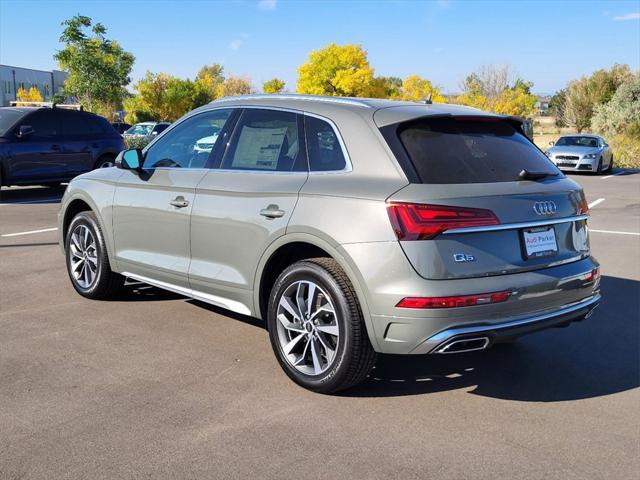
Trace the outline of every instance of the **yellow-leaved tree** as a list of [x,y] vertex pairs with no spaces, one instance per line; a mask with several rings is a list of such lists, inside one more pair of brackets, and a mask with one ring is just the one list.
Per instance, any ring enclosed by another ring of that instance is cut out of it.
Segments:
[[249,78],[230,75],[222,83],[217,86],[216,94],[216,98],[219,98],[233,96],[244,95],[252,93],[251,82]]
[[42,102],[43,98],[39,90],[35,86],[31,86],[28,91],[22,87],[19,88],[16,94],[16,100],[19,102],[26,102],[24,103],[33,102]]
[[409,101],[421,101],[430,96],[432,102],[437,103],[445,103],[446,99],[438,88],[433,86],[430,81],[414,74],[409,76],[402,81],[402,85],[400,89],[399,94],[393,97],[400,100]]
[[280,93],[284,90],[285,86],[285,82],[278,78],[274,78],[263,83],[263,92],[266,94],[273,94]]
[[374,70],[369,64],[366,51],[360,46],[351,44],[341,45],[332,43],[323,48],[312,52],[309,57],[308,61],[301,65],[298,69],[299,76],[297,86],[297,92],[303,94],[356,97],[375,97],[384,96],[384,83],[374,77]]

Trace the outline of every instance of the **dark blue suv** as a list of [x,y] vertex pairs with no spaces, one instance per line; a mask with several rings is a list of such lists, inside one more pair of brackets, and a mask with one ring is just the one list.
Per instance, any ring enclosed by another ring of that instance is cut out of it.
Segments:
[[2,107],[0,111],[0,186],[19,185],[54,185],[96,168],[113,166],[115,158],[119,152],[125,148],[122,138],[106,119],[94,114],[82,111],[60,108]]

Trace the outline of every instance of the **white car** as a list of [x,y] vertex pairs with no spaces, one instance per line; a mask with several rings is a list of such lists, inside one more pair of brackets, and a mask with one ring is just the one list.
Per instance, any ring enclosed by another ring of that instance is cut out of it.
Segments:
[[212,135],[204,137],[197,140],[194,146],[194,153],[210,153],[218,137],[219,132],[217,132]]
[[602,137],[596,135],[582,134],[570,135],[560,137],[556,143],[550,142],[551,148],[547,149],[545,153],[561,171],[583,171],[599,173],[612,171],[613,163],[613,155],[609,146]]

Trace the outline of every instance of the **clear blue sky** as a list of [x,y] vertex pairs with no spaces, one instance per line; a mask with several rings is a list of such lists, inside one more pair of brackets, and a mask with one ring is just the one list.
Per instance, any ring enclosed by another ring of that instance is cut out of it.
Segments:
[[417,1],[312,1],[292,0],[170,1],[166,0],[136,1],[26,1],[0,0],[0,63],[42,69],[56,68],[52,56],[59,47],[60,22],[78,12],[103,23],[108,29],[108,35],[137,57],[131,79],[135,82],[147,71],[162,71],[183,77],[192,77],[203,64],[216,62],[224,64],[226,72],[250,76],[255,86],[275,76],[285,79],[288,90],[295,91],[296,67],[306,60],[310,51],[331,43],[361,43],[368,52],[370,61],[378,75],[404,76],[415,73],[428,78],[447,92],[456,92],[460,81],[469,72],[484,64],[509,64],[525,79],[533,81],[535,92],[552,92],[564,86],[568,80],[617,63],[627,63],[637,70],[640,66],[640,0],[612,1],[496,1],[486,2],[465,0]]

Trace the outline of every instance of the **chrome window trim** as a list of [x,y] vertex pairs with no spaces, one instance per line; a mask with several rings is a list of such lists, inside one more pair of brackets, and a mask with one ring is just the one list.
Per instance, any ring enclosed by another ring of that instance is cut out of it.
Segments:
[[464,233],[485,232],[507,230],[536,227],[541,226],[557,224],[574,222],[588,219],[588,215],[576,215],[576,216],[557,218],[535,221],[515,223],[473,227],[455,228],[446,230],[442,233],[443,235]]

